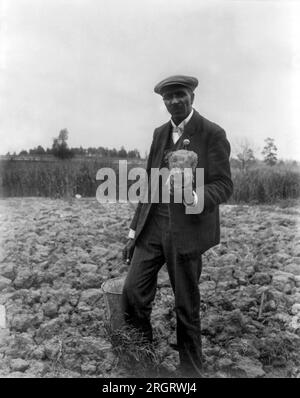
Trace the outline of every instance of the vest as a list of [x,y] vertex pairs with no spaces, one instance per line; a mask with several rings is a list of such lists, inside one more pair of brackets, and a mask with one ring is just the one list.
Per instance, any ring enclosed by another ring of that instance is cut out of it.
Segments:
[[[164,149],[164,154],[160,165],[160,169],[163,168],[168,168],[168,163],[166,158],[169,152],[172,152],[179,149],[182,149],[182,134],[175,144],[174,143],[172,137],[172,128],[170,128],[169,136],[166,145]],[[154,203],[152,206],[152,211],[157,215],[165,217],[169,217],[169,204],[167,203],[162,203],[162,178],[160,175],[159,182],[159,203]],[[170,202],[172,199],[171,197]]]

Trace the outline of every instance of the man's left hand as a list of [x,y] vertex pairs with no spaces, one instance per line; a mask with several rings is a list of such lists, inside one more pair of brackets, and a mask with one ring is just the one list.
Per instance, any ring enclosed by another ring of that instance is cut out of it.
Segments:
[[184,200],[186,204],[193,204],[194,200],[193,191],[192,183],[193,185],[193,175],[190,173],[184,173],[181,169],[180,171],[176,171],[170,174],[170,175],[167,181],[168,186],[170,195],[173,196],[182,197]]

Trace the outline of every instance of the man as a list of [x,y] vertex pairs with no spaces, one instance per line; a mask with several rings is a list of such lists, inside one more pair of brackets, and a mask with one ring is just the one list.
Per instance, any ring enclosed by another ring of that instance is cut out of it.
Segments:
[[[176,75],[163,80],[155,86],[154,91],[161,96],[168,111],[171,115],[171,120],[155,130],[147,164],[147,173],[150,179],[151,169],[167,167],[166,156],[169,152],[183,148],[183,141],[188,142],[188,150],[194,151],[198,156],[197,168],[204,168],[204,207],[201,213],[188,214],[187,209],[197,205],[200,199],[194,190],[192,202],[173,203],[139,203],[130,226],[129,239],[123,251],[124,260],[131,261],[130,268],[125,282],[122,297],[126,322],[142,331],[147,340],[152,341],[152,330],[150,321],[151,309],[156,290],[158,270],[166,263],[171,284],[175,297],[175,306],[177,322],[177,347],[180,359],[180,369],[182,375],[201,376],[202,359],[200,321],[200,297],[198,285],[202,267],[201,254],[220,242],[219,204],[226,201],[233,192],[229,160],[230,145],[222,128],[202,116],[192,107],[194,99],[194,91],[199,82],[195,77]],[[174,195],[174,186],[169,189]],[[157,187],[161,190],[162,186]]]

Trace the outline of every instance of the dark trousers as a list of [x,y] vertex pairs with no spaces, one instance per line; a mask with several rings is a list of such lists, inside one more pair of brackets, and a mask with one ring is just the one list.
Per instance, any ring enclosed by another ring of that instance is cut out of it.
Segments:
[[125,317],[126,322],[142,331],[147,340],[152,341],[152,329],[150,321],[151,310],[157,287],[157,275],[162,265],[166,263],[171,284],[175,297],[175,306],[177,321],[177,343],[179,350],[180,362],[182,370],[190,372],[191,376],[200,374],[202,362],[200,321],[200,295],[198,285],[202,267],[201,254],[183,255],[177,253],[173,243],[171,230],[168,217],[153,214],[151,218],[147,223],[136,245],[124,286],[122,298]]

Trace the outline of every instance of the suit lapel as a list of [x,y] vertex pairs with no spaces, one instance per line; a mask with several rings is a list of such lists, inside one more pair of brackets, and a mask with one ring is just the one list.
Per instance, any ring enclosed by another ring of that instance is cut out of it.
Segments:
[[192,116],[191,120],[187,124],[184,129],[184,132],[182,136],[184,136],[184,138],[188,138],[194,135],[199,128],[199,121],[200,115],[194,110],[193,116]]
[[154,164],[153,167],[155,167],[159,168],[161,164],[164,154],[165,149],[168,141],[171,129],[171,122],[168,122],[165,126],[160,133],[159,138],[157,145],[157,152],[156,150],[157,155],[155,158]]
[[[202,119],[198,112],[194,110],[193,116],[192,117],[185,127],[183,133],[180,138],[180,141],[178,149],[184,148],[183,147],[183,140],[185,139],[189,139],[191,144],[193,143],[193,136],[198,132],[199,134],[199,126],[201,131],[202,129]],[[188,147],[187,149],[192,149]]]

